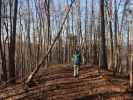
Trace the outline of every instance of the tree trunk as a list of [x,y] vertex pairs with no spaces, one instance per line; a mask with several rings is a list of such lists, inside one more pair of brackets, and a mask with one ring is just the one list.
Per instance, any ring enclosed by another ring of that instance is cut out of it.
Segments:
[[88,26],[88,0],[86,0],[85,9],[85,21],[84,19],[85,23],[84,21],[85,25],[85,30],[84,43],[84,53],[83,51],[84,63],[82,64],[86,64],[88,59],[87,56],[87,40]]
[[110,0],[110,4],[109,17],[109,22],[110,36],[110,61],[109,68],[107,69],[112,69],[113,67],[113,37],[112,24],[111,20],[112,18],[112,0]]
[[131,53],[131,59],[130,72],[130,88],[133,88],[133,55]]
[[77,37],[78,45],[79,45],[81,41],[80,42],[81,32],[81,24],[80,11],[80,0],[77,0],[76,3],[77,15],[77,20],[76,18],[77,22]]
[[7,81],[7,74],[6,63],[5,52],[3,52],[2,44],[2,40],[1,36],[2,36],[1,32],[2,26],[1,28],[2,23],[1,25],[1,19],[2,13],[1,12],[2,4],[2,0],[0,0],[0,51],[2,63],[2,69],[3,73],[1,77],[3,81]]
[[114,49],[115,47],[114,53],[115,59],[113,60],[115,60],[114,73],[114,75],[116,70],[117,64],[118,55],[117,57],[118,53],[117,55],[117,48],[118,50],[117,45],[118,45],[117,42],[117,24],[118,20],[117,11],[117,7],[116,0],[114,1],[115,9],[115,13],[114,11],[115,15],[115,20],[114,25],[115,23],[114,28],[115,33],[114,38],[114,47],[115,45]]
[[[50,25],[51,27],[50,22],[50,0],[45,0],[45,8],[47,20],[47,51],[50,45],[51,45],[51,38]],[[47,62],[46,66],[47,66],[51,58],[51,54],[52,52],[48,55],[47,59],[46,64]]]
[[117,12],[117,7],[116,0],[115,0],[114,4],[115,2],[115,23],[114,27],[115,35],[115,50],[117,47],[117,19],[118,21]]
[[30,59],[32,54],[31,49],[31,42],[30,35],[30,31],[31,25],[30,27],[31,22],[30,17],[31,13],[30,15],[30,0],[27,0],[28,11],[28,15],[27,28],[27,33],[28,45],[29,53],[29,57]]
[[13,24],[13,30],[10,37],[9,53],[9,73],[10,83],[15,83],[15,50],[16,36],[16,32],[17,18],[17,12],[18,4],[18,0],[15,0],[14,3],[14,11]]
[[101,37],[100,42],[100,68],[103,69],[107,70],[108,69],[107,62],[107,58],[106,49],[106,45],[105,32],[105,27],[104,14],[104,0],[100,0],[100,4],[101,18],[101,34],[100,39]]
[[[128,24],[127,37],[127,55],[130,53],[130,44],[129,37],[130,31],[129,26],[130,28],[129,22]],[[129,56],[127,56],[126,60],[126,72],[128,72],[129,68]]]
[[112,27],[112,23],[110,19],[109,23],[110,31],[110,62],[109,69],[113,68],[113,36]]

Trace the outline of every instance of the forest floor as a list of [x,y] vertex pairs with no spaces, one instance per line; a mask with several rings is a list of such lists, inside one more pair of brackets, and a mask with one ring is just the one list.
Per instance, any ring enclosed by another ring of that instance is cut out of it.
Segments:
[[99,74],[98,67],[94,65],[84,65],[80,66],[80,73],[79,78],[77,78],[73,77],[73,67],[70,65],[52,65],[46,69],[42,68],[40,69],[38,73],[35,77],[32,86],[27,89],[26,90],[24,84],[18,84],[14,86],[10,86],[6,88],[0,90],[0,100],[48,100],[133,100],[133,96],[130,91],[129,93],[128,91],[129,83],[129,79],[126,77],[119,77],[122,75],[115,77],[112,74],[112,72],[105,71]]

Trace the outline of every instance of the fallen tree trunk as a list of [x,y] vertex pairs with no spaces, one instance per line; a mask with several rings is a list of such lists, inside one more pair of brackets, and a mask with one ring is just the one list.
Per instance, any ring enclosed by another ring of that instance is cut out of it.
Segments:
[[66,20],[71,8],[73,3],[74,3],[75,0],[73,0],[69,7],[65,16],[63,22],[59,31],[57,34],[57,35],[54,40],[52,44],[48,50],[46,54],[40,62],[31,73],[27,79],[25,83],[28,85],[31,81],[34,76],[38,71],[40,67],[44,64],[45,61],[52,49],[56,42],[60,36],[61,33]]

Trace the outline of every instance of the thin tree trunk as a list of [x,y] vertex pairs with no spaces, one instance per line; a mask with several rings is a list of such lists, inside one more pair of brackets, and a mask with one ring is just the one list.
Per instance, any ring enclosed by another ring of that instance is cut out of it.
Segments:
[[13,24],[13,30],[10,37],[9,53],[9,77],[11,81],[9,82],[11,83],[15,83],[15,50],[16,36],[16,32],[17,18],[17,12],[18,4],[18,0],[15,0],[14,3],[14,11]]
[[116,0],[115,1],[115,23],[114,27],[115,35],[115,50],[117,47],[117,21],[118,23],[117,19],[118,21],[117,12],[117,7]]
[[[128,26],[127,37],[127,55],[131,52],[130,51],[130,45],[129,42],[130,44],[129,40],[130,28],[129,29],[130,26],[128,22]],[[129,57],[127,56],[126,63],[126,70],[128,73],[129,67]]]
[[113,36],[112,27],[112,23],[113,22],[109,21],[110,33],[110,62],[109,69],[113,68]]
[[113,68],[113,37],[112,24],[111,20],[112,16],[112,0],[110,0],[110,9],[109,13],[110,11],[109,15],[110,19],[109,17],[109,22],[110,36],[110,62],[109,69]]
[[[50,25],[51,27],[50,22],[50,0],[45,0],[45,8],[47,19],[47,51],[48,49],[51,44],[51,38]],[[52,51],[48,56],[46,63],[47,63],[46,66],[47,66],[51,58],[51,55]]]
[[133,54],[131,54],[131,59],[130,72],[130,88],[133,88]]
[[32,54],[30,53],[32,53],[31,50],[31,45],[30,32],[30,26],[31,22],[30,17],[31,19],[30,14],[31,16],[30,11],[30,0],[27,0],[28,10],[28,18],[27,25],[28,23],[27,28],[27,33],[28,45],[29,53],[29,57],[30,59]]
[[115,35],[114,40],[114,47],[115,45],[114,49],[115,48],[114,52],[115,60],[114,58],[115,62],[114,65],[115,63],[114,70],[114,75],[116,70],[117,64],[118,55],[117,57],[118,53],[117,55],[117,44],[118,46],[117,41],[117,24],[118,20],[117,11],[117,7],[116,0],[114,1],[115,9],[115,13],[114,11],[115,15],[114,29],[115,33],[114,37]]
[[85,65],[88,61],[86,60],[88,60],[87,53],[88,55],[87,50],[87,40],[88,26],[88,0],[86,0],[85,11],[85,23],[84,21],[85,25],[85,30],[84,43],[84,50],[83,55],[84,59],[84,63]]
[[77,0],[76,3],[77,15],[77,20],[76,18],[77,22],[77,40],[79,45],[81,41],[80,39],[82,38],[80,38],[81,36],[81,20],[80,15],[81,17],[80,12],[80,0]]

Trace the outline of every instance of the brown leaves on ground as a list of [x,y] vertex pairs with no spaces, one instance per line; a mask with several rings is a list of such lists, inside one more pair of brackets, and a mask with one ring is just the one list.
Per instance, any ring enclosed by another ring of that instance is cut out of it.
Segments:
[[[17,85],[13,88],[3,89],[5,90],[0,91],[0,96],[6,100],[10,99],[9,98],[13,100],[30,100],[28,99],[37,100],[46,100],[44,99],[51,100],[99,100],[103,99],[108,100],[125,100],[130,99],[128,98],[132,96],[130,94],[125,91],[127,91],[128,83],[127,79],[113,77],[111,72],[105,72],[99,73],[97,66],[91,65],[84,65],[80,66],[80,73],[79,78],[77,78],[73,77],[73,69],[72,65],[62,65],[58,64],[60,65],[52,65],[47,68],[49,69],[43,69],[45,68],[40,69],[39,73],[35,76],[34,81],[35,85],[25,90],[21,84]],[[8,90],[8,94],[7,92]]]

